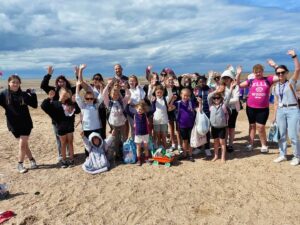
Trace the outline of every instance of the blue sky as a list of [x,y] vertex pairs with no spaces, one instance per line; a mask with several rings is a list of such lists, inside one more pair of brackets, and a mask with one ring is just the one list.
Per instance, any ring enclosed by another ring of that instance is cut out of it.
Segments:
[[286,54],[287,50],[292,48],[300,52],[300,2],[295,0],[275,1],[251,0],[247,1],[227,0],[183,0],[179,1],[171,0],[131,0],[123,1],[119,0],[99,1],[87,0],[75,1],[12,0],[0,2],[0,69],[6,77],[10,74],[17,73],[23,78],[42,77],[45,73],[46,65],[53,65],[55,69],[55,74],[72,75],[72,69],[74,65],[82,63],[89,64],[85,73],[87,78],[98,71],[107,77],[113,75],[113,65],[119,63],[123,65],[125,75],[135,74],[143,75],[147,64],[153,65],[155,71],[160,71],[164,67],[172,67],[177,74],[189,72],[196,72],[205,73],[209,70],[223,71],[227,64],[242,65],[245,71],[250,71],[253,65],[257,63],[263,63],[269,71],[266,62],[266,58],[272,58],[280,64],[286,64],[292,71],[293,65],[291,60]]

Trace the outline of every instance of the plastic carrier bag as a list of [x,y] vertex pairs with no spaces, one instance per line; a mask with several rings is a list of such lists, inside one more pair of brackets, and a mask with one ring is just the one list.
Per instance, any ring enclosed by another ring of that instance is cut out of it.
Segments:
[[206,135],[201,135],[197,132],[196,128],[196,124],[195,124],[191,132],[190,145],[192,148],[196,148],[205,144],[207,141]]
[[280,138],[279,130],[278,126],[276,122],[274,122],[271,126],[269,130],[268,139],[269,142],[274,142],[278,143],[278,142]]
[[210,121],[209,119],[204,112],[200,113],[202,112],[197,111],[196,118],[196,130],[199,135],[206,135],[208,132],[210,128]]
[[136,162],[137,158],[136,150],[136,146],[132,138],[129,138],[125,143],[124,141],[123,148],[123,159],[124,163],[128,164],[132,164]]

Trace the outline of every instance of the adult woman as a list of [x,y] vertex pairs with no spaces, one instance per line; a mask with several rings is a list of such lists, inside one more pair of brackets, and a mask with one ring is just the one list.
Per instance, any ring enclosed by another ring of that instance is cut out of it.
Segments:
[[300,138],[297,132],[299,128],[300,114],[300,110],[296,98],[294,94],[296,89],[296,84],[300,74],[300,64],[295,51],[293,50],[289,50],[288,53],[293,59],[295,67],[294,73],[288,81],[287,77],[289,72],[288,68],[284,65],[277,66],[273,60],[269,60],[270,65],[275,68],[275,72],[279,79],[279,83],[275,87],[275,104],[274,117],[273,121],[277,120],[276,121],[278,125],[280,137],[278,144],[280,153],[279,157],[274,160],[275,164],[287,160],[286,156],[287,148],[287,132],[290,138],[294,156],[290,164],[294,166],[300,164]]
[[28,89],[24,92],[20,88],[21,80],[19,76],[15,75],[11,75],[8,79],[8,88],[0,93],[0,105],[5,109],[5,113],[7,120],[7,124],[9,131],[11,131],[15,138],[19,139],[19,157],[18,170],[21,174],[27,172],[27,169],[22,165],[26,155],[29,159],[31,164],[32,169],[38,168],[30,150],[28,142],[29,136],[33,127],[32,119],[29,112],[28,105],[36,109],[38,105],[36,94],[32,90]]
[[[234,151],[233,147],[233,143],[235,134],[235,127],[238,114],[239,110],[240,110],[239,93],[239,89],[238,85],[235,86],[233,90],[231,95],[229,95],[230,91],[231,84],[235,79],[235,72],[232,66],[226,70],[222,73],[221,78],[225,86],[225,96],[230,96],[229,105],[229,107],[231,111],[228,122],[227,133],[229,143],[228,144],[227,150],[229,153]],[[237,74],[241,74],[242,70],[241,66],[237,67]]]
[[274,82],[278,82],[278,77],[271,75],[267,77],[263,77],[264,68],[261,64],[257,64],[253,67],[253,71],[255,78],[253,79],[248,79],[240,84],[240,75],[242,74],[237,74],[236,79],[239,86],[241,88],[249,87],[249,94],[248,94],[246,111],[248,119],[250,125],[249,136],[249,145],[246,147],[248,151],[254,150],[253,149],[254,138],[256,133],[256,128],[258,131],[261,144],[261,153],[267,153],[268,149],[266,137],[265,125],[267,121],[269,114],[269,100],[270,88]]

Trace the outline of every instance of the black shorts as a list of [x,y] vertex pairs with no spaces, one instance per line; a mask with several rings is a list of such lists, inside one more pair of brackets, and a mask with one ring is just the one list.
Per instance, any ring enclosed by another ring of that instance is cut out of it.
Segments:
[[12,135],[13,134],[15,138],[20,138],[20,136],[29,136],[31,132],[31,129],[23,129],[25,130],[12,131]]
[[179,128],[180,135],[183,141],[184,140],[190,140],[191,136],[191,132],[192,128]]
[[216,138],[225,139],[226,135],[226,127],[222,128],[219,128],[211,127],[211,135],[213,139],[218,139]]
[[247,117],[248,117],[249,124],[253,124],[257,123],[260,124],[265,125],[268,119],[269,113],[269,108],[252,108],[248,106],[246,108]]
[[236,124],[236,122],[238,114],[237,110],[233,109],[232,111],[231,109],[231,113],[230,116],[228,120],[228,128],[235,128]]
[[168,114],[168,120],[171,121],[176,121],[176,119],[175,110],[171,111],[169,111]]

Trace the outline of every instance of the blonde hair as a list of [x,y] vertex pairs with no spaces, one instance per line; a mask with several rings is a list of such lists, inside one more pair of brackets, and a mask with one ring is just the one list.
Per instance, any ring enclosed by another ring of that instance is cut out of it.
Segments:
[[258,71],[262,71],[263,72],[264,71],[264,67],[260,64],[257,64],[253,66],[253,71],[254,73]]

